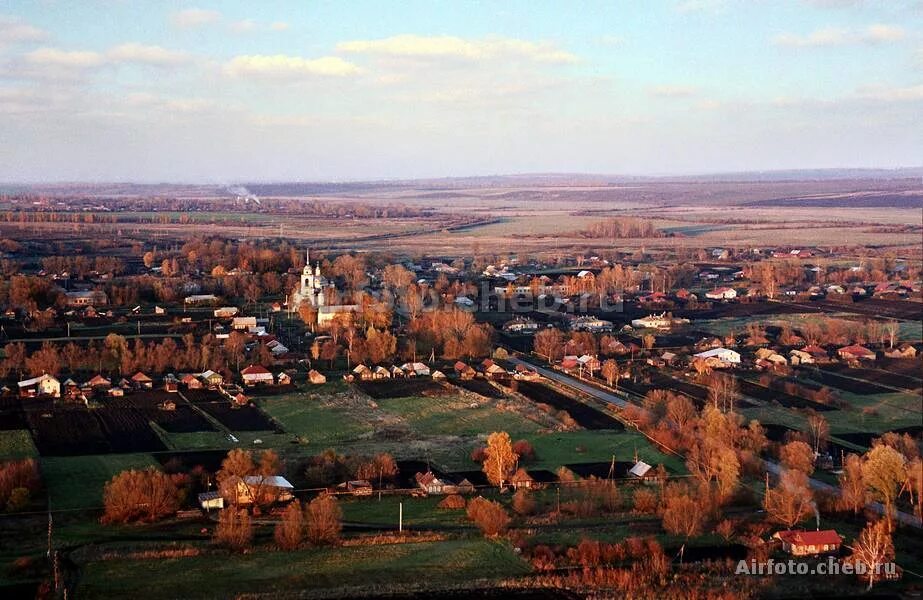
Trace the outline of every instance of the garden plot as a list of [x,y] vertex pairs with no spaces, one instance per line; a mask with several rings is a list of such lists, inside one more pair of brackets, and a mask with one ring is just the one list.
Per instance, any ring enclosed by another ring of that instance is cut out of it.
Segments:
[[406,379],[387,379],[376,381],[361,381],[355,383],[356,387],[368,395],[376,399],[431,395],[444,395],[451,392],[443,385],[430,379],[422,378],[410,378]]

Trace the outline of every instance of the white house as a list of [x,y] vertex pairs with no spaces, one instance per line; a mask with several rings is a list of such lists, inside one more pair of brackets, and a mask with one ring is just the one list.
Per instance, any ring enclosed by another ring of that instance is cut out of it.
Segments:
[[273,374],[267,369],[260,365],[250,365],[240,372],[245,385],[267,384],[272,385],[274,382]]
[[48,374],[43,375],[18,382],[20,396],[51,396],[59,399],[61,393],[61,386],[60,381]]
[[737,292],[733,288],[725,287],[719,287],[705,293],[706,298],[719,300],[732,299],[737,298]]
[[740,354],[735,351],[721,347],[694,354],[694,358],[701,359],[707,361],[710,359],[729,364],[740,364],[741,358]]

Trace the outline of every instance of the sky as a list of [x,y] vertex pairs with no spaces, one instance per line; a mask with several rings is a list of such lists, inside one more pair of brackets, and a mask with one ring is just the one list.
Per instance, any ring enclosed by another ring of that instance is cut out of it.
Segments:
[[0,182],[112,181],[229,183],[255,181],[333,181],[531,173],[686,174],[780,169],[856,167],[885,168],[923,165],[923,0],[611,0],[598,2],[265,0],[185,1],[173,0],[5,0],[0,3]]

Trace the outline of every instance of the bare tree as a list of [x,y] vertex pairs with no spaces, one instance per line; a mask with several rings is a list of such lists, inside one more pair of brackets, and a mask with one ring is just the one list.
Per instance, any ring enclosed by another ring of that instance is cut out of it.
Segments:
[[771,519],[790,528],[803,520],[813,511],[814,505],[813,495],[808,484],[808,478],[805,473],[794,470],[783,470],[778,485],[774,488],[767,487],[764,498],[764,507]]
[[342,527],[341,521],[342,517],[342,512],[335,498],[327,494],[322,494],[310,502],[306,510],[307,532],[307,538],[313,545],[325,545],[334,544],[338,541]]
[[884,577],[887,564],[893,561],[895,554],[890,528],[886,520],[881,520],[875,523],[870,523],[864,528],[851,548],[853,552],[849,559],[858,567],[864,570],[862,576],[868,580],[868,590],[872,589],[874,582]]

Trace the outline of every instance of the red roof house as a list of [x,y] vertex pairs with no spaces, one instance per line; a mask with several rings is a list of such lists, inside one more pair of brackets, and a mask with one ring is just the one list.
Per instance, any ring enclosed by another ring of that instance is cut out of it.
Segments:
[[778,532],[772,536],[782,542],[783,550],[795,556],[814,555],[825,553],[834,553],[838,551],[843,539],[834,530],[808,531],[787,530]]

